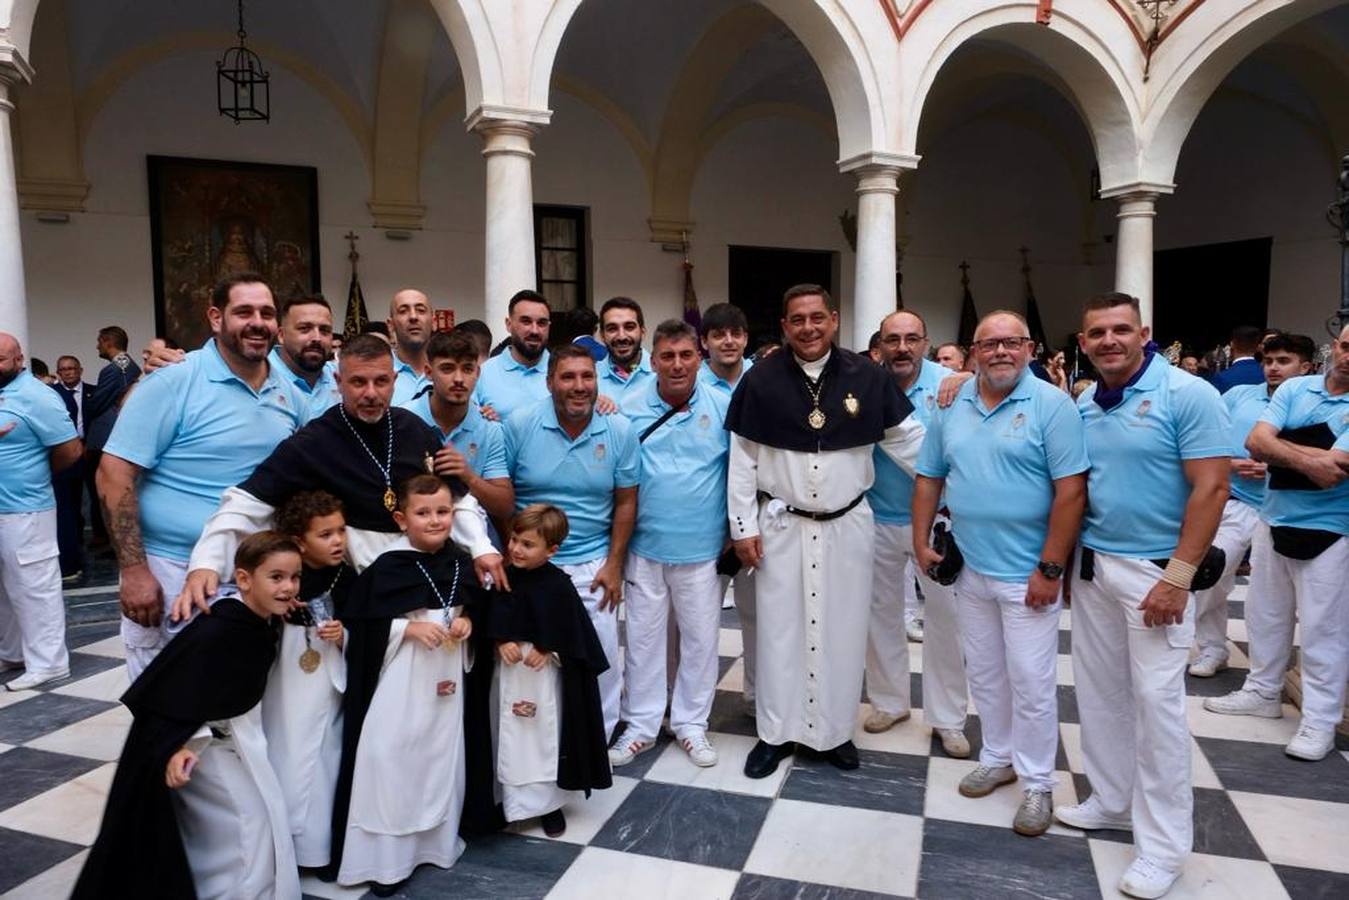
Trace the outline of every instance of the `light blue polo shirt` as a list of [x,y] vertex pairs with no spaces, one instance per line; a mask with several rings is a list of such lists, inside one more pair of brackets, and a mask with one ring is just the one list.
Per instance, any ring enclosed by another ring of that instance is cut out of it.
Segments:
[[430,385],[430,381],[424,373],[417,370],[399,358],[395,352],[393,359],[395,374],[395,382],[393,395],[391,403],[395,406],[401,406],[411,400],[424,388]]
[[55,505],[49,456],[50,449],[78,437],[64,402],[55,390],[23,369],[0,391],[0,427],[16,422],[14,429],[0,438],[0,514],[32,513],[53,509]]
[[952,529],[967,565],[979,573],[1002,582],[1026,582],[1041,557],[1054,495],[1053,480],[1087,472],[1089,468],[1081,421],[1068,394],[1039,379],[1027,367],[1009,395],[992,410],[986,410],[977,390],[978,378],[966,381],[950,408],[933,413],[916,468],[920,475],[945,479],[945,501],[951,512]]
[[[875,479],[867,499],[877,523],[898,526],[911,525],[911,505],[914,482],[913,478],[899,468],[887,454],[877,447],[873,452]],[[905,393],[913,407],[915,417],[927,430],[936,407],[936,398],[942,379],[952,373],[930,360],[922,360],[917,378]]]
[[[1260,420],[1279,431],[1325,423],[1336,437],[1336,448],[1344,448],[1349,429],[1349,393],[1333,396],[1327,391],[1325,375],[1308,375],[1287,380],[1277,388]],[[1323,530],[1345,535],[1349,534],[1349,480],[1326,490],[1267,490],[1261,512],[1263,520],[1270,525]]]
[[709,361],[704,360],[699,369],[698,376],[699,385],[706,385],[715,388],[721,392],[729,399],[735,388],[753,366],[752,360],[747,356],[743,358],[740,377],[734,385],[716,374],[712,369]]
[[282,358],[278,347],[274,346],[269,355],[268,360],[273,369],[289,379],[298,390],[308,398],[308,418],[316,418],[342,401],[336,377],[336,364],[332,361],[326,362],[316,382],[311,386],[303,376],[295,374],[286,364]]
[[[1232,423],[1231,448],[1232,459],[1249,459],[1249,454],[1245,447],[1246,440],[1254,426],[1269,404],[1270,398],[1267,384],[1237,384],[1221,395]],[[1266,480],[1245,478],[1233,473],[1230,478],[1230,495],[1257,510],[1261,509],[1266,491]]]
[[245,481],[278,445],[309,420],[307,397],[290,382],[289,370],[271,366],[266,383],[256,392],[229,369],[211,339],[200,350],[189,352],[182,363],[162,368],[142,377],[127,397],[104,451],[144,469],[138,487],[142,535],[147,553],[173,560],[187,561],[207,518],[214,512],[225,489]]
[[504,428],[499,422],[490,421],[483,417],[477,405],[470,400],[465,418],[449,435],[441,430],[431,411],[431,393],[427,392],[402,406],[413,412],[440,434],[444,443],[453,446],[462,454],[479,477],[486,479],[508,478],[510,473],[506,455]]
[[[726,485],[729,456],[729,433],[723,428],[729,401],[721,392],[699,385],[690,399],[686,409],[663,422],[640,446],[641,466],[637,519],[629,549],[646,559],[667,564],[697,563],[716,559],[723,549],[728,531]],[[659,395],[654,378],[642,388],[630,393],[621,406],[637,438],[671,408]]]
[[1228,457],[1231,451],[1232,424],[1219,394],[1209,383],[1170,365],[1160,354],[1155,354],[1136,383],[1124,389],[1124,400],[1107,413],[1093,400],[1097,385],[1084,391],[1077,404],[1085,425],[1091,469],[1088,484],[1088,503],[1081,543],[1097,551],[1127,558],[1164,559],[1174,553],[1191,487],[1184,474],[1183,460]]
[[631,371],[626,379],[620,376],[612,365],[612,354],[596,363],[597,380],[599,393],[609,396],[621,407],[627,397],[637,394],[644,386],[655,382],[655,376],[649,365],[649,354],[644,351],[636,367]]
[[571,531],[553,561],[559,564],[582,564],[608,555],[615,489],[638,486],[640,474],[638,433],[623,415],[594,415],[586,429],[574,442],[559,425],[551,397],[515,411],[505,426],[507,456],[515,491],[517,511],[533,503],[550,503],[565,511]]
[[491,406],[503,423],[508,421],[514,411],[549,396],[547,385],[547,370],[550,354],[546,349],[533,365],[525,365],[516,361],[508,347],[498,355],[488,359],[482,366],[476,390],[481,403]]

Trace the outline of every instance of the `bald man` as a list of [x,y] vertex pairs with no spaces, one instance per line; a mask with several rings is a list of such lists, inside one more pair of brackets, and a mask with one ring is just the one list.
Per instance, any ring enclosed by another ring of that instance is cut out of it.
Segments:
[[391,299],[387,324],[394,341],[396,379],[392,405],[400,406],[411,400],[430,384],[424,373],[427,369],[426,346],[432,331],[432,310],[428,296],[416,289],[401,289]]
[[25,370],[22,349],[14,336],[0,331],[0,471],[5,475],[0,480],[0,671],[25,669],[24,674],[6,683],[8,691],[24,690],[69,676],[69,658],[65,642],[65,621],[58,556],[56,508],[51,476],[78,461],[84,449],[61,397]]

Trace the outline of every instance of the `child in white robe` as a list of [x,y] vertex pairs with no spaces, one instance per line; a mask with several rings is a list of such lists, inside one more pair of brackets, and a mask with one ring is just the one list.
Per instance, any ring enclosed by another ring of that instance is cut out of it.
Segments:
[[357,575],[345,564],[346,530],[341,501],[325,491],[299,492],[283,504],[276,516],[277,529],[297,540],[303,561],[299,599],[306,603],[284,618],[277,655],[262,703],[262,719],[270,759],[278,777],[288,813],[297,864],[302,867],[323,867],[329,865],[333,800],[341,754],[342,730],[342,699],[346,683],[346,665],[342,650],[343,628],[337,615]]

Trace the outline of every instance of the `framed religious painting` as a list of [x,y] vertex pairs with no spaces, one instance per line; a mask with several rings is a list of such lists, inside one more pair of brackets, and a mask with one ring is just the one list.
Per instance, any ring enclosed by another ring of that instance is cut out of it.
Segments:
[[240,272],[259,272],[271,286],[278,304],[293,297],[317,293],[320,285],[317,187],[317,169],[306,167],[157,156],[147,156],[153,266],[156,335],[170,339],[185,349],[196,349],[211,335],[206,316],[212,286],[224,277]]

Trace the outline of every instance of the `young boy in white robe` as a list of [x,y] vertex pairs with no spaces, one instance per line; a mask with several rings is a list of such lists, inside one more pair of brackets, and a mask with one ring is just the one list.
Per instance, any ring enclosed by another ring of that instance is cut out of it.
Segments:
[[235,584],[222,586],[208,613],[197,616],[167,645],[121,699],[135,716],[112,783],[101,829],[72,895],[77,898],[221,898],[225,900],[299,900],[300,888],[284,804],[267,753],[259,706],[274,656],[276,636],[271,619],[285,615],[300,588],[301,556],[292,538],[268,530],[245,538],[235,554]]
[[526,507],[512,521],[508,544],[510,593],[494,599],[488,619],[489,636],[495,640],[498,660],[495,675],[497,756],[496,767],[505,818],[509,823],[538,818],[547,837],[559,837],[567,828],[562,807],[578,798],[579,793],[612,786],[597,676],[608,668],[608,661],[585,608],[569,576],[549,562],[570,530],[565,514],[554,505],[536,504]]
[[329,865],[333,800],[341,754],[342,730],[342,700],[346,682],[346,664],[343,655],[343,630],[338,614],[357,575],[345,564],[346,530],[341,501],[323,490],[295,494],[278,509],[275,527],[298,542],[303,563],[298,599],[305,602],[284,617],[277,654],[262,702],[262,718],[270,759],[278,777],[288,813],[297,865],[312,868]]
[[418,475],[399,486],[394,517],[403,534],[356,579],[342,612],[347,634],[347,688],[344,698],[343,750],[334,805],[331,869],[342,886],[368,882],[376,896],[391,896],[421,863],[451,868],[465,847],[458,833],[466,782],[462,682],[468,661],[465,644],[473,627],[464,605],[476,596],[472,559],[449,540],[453,509],[450,490],[437,475]]

